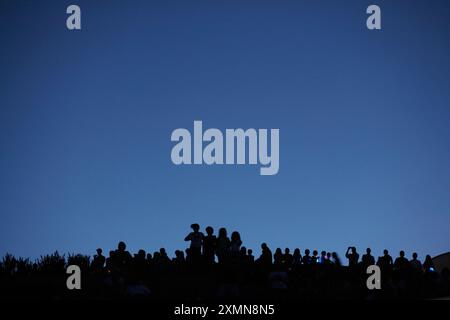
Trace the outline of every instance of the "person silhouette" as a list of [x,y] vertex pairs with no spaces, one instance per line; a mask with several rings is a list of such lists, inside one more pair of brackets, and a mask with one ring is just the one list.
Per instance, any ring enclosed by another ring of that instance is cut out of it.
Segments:
[[192,258],[190,252],[190,248],[186,248],[185,251],[185,258],[186,262],[190,263],[192,262]]
[[253,251],[252,249],[248,249],[247,252],[247,258],[250,264],[253,264],[255,260],[254,256],[253,255]]
[[274,265],[279,266],[282,264],[283,258],[283,254],[281,248],[277,248],[273,256],[274,260]]
[[180,267],[181,266],[184,264],[185,260],[184,252],[180,250],[176,250],[175,252],[175,256],[172,260],[173,264]]
[[434,264],[430,255],[426,255],[425,262],[424,260],[423,266],[425,273],[433,273],[435,272],[435,268]]
[[319,261],[318,251],[317,250],[313,250],[313,256],[311,258],[311,264],[317,264]]
[[247,248],[244,246],[243,245],[240,249],[239,254],[239,256],[241,260],[245,260],[247,257]]
[[96,273],[102,271],[105,264],[106,260],[105,256],[102,255],[102,250],[103,249],[99,248],[95,251],[98,253],[94,256],[91,266],[92,270]]
[[399,254],[399,257],[396,258],[394,264],[394,269],[402,271],[406,270],[410,266],[409,261],[406,257],[405,259],[405,253],[402,249]]
[[293,255],[290,253],[290,249],[289,248],[285,248],[284,254],[283,257],[283,262],[288,268],[292,266],[293,264]]
[[326,264],[328,257],[327,259],[326,251],[321,251],[320,260],[319,259],[320,264]]
[[329,265],[333,263],[332,259],[332,255],[329,251],[328,253],[327,251],[326,256],[325,264]]
[[196,262],[200,261],[201,254],[202,242],[204,237],[203,233],[199,231],[200,227],[199,224],[195,223],[191,224],[191,228],[193,231],[188,234],[185,238],[185,241],[190,241],[191,243],[190,242],[189,252],[191,256],[191,261]]
[[116,271],[117,267],[115,266],[117,265],[115,255],[115,251],[110,249],[108,258],[106,258],[106,260],[105,265],[108,272],[108,273],[112,273]]
[[214,233],[214,229],[210,226],[209,226],[205,228],[206,234],[206,235],[203,239],[203,254],[204,260],[208,263],[213,263],[215,259],[215,254],[217,242],[217,238],[216,237],[213,233]]
[[237,257],[239,253],[242,243],[241,238],[239,232],[235,231],[234,231],[231,236],[230,247],[230,252],[233,257]]
[[141,262],[145,261],[146,257],[146,253],[145,250],[141,249],[140,249],[137,254],[134,255],[134,259],[132,260],[136,263],[137,262]]
[[312,262],[312,257],[310,255],[310,251],[309,249],[305,249],[304,255],[302,261],[304,265],[310,265]]
[[364,266],[366,268],[371,265],[374,265],[375,263],[375,259],[371,254],[371,249],[369,248],[366,249],[366,255],[365,253],[362,257],[362,263]]
[[140,249],[137,254],[136,253],[133,260],[134,270],[134,275],[135,275],[137,279],[142,280],[144,279],[145,272],[147,267],[146,254],[145,250],[141,249]]
[[332,256],[333,262],[335,266],[340,267],[342,266],[340,259],[337,253],[336,252],[332,252]]
[[301,252],[299,248],[297,248],[294,250],[293,257],[293,264],[294,266],[298,266],[301,265],[302,261],[302,259]]
[[132,261],[132,257],[130,253],[126,250],[126,246],[125,242],[121,241],[120,241],[117,249],[115,252],[115,257],[117,264],[118,268],[122,271],[128,271],[128,267],[129,268]]
[[357,252],[356,247],[348,247],[347,251],[345,255],[349,262],[349,267],[353,267],[357,265],[359,259],[359,255]]
[[418,260],[418,255],[415,251],[412,255],[412,261],[411,259],[410,263],[413,269],[419,272],[422,272],[423,270],[422,264],[420,260]]
[[261,246],[261,254],[258,260],[260,264],[264,267],[267,267],[271,265],[272,263],[272,253],[270,249],[266,243],[262,243]]
[[220,227],[219,232],[217,239],[217,255],[219,263],[224,263],[227,259],[230,247],[230,240],[227,235],[227,231],[226,228],[221,228]]
[[135,259],[145,260],[146,256],[146,254],[145,250],[141,249],[140,249],[136,255],[135,253]]
[[160,253],[159,251],[155,251],[153,254],[153,260],[155,264],[159,264],[161,261],[160,257]]
[[389,276],[391,274],[393,267],[393,260],[391,256],[389,255],[389,251],[386,249],[384,249],[383,254],[383,256],[379,257],[377,263],[378,266],[380,267],[381,271]]

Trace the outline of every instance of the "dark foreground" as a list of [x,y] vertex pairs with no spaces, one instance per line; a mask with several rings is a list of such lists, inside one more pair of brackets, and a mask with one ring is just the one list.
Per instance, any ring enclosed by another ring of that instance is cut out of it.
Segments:
[[[146,299],[154,301],[176,301],[195,302],[230,301],[257,302],[330,299],[341,300],[374,300],[429,299],[450,296],[450,277],[447,268],[441,274],[432,269],[415,269],[410,263],[379,265],[381,272],[381,289],[368,290],[366,282],[369,276],[366,272],[367,267],[363,262],[359,262],[350,267],[345,267],[331,260],[315,260],[297,263],[288,255],[276,256],[274,261],[261,257],[255,261],[247,255],[230,255],[218,262],[208,261],[204,256],[168,259],[164,252],[151,258],[140,253],[133,257],[125,251],[116,250],[113,258],[103,259],[97,255],[91,262],[88,257],[79,255],[71,256],[67,259],[57,254],[43,257],[36,263],[31,263],[27,260],[5,257],[1,265],[0,282],[0,298],[5,299],[96,299]],[[81,289],[69,290],[66,283],[69,276],[66,272],[67,265],[78,265],[81,271]]]

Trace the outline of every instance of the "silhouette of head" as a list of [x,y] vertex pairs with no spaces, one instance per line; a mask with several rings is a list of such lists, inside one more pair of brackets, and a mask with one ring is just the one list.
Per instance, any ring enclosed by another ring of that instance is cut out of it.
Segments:
[[252,255],[253,250],[252,249],[248,249],[248,251],[247,249],[248,255]]
[[290,253],[290,249],[289,248],[285,248],[285,254],[289,254]]
[[118,245],[118,250],[121,251],[125,251],[126,247],[126,244],[122,241],[120,241]]
[[183,251],[179,250],[176,250],[175,252],[175,256],[180,259],[184,255]]
[[368,248],[366,249],[366,253],[370,255],[371,254],[371,250],[372,249]]
[[198,232],[200,228],[199,224],[195,223],[193,224],[191,224],[191,228],[192,228],[194,232]]
[[262,243],[261,245],[261,249],[265,250],[266,249],[268,248],[266,243]]
[[400,257],[404,257],[405,256],[405,252],[403,250],[401,251],[400,251],[399,255],[400,253]]
[[305,250],[305,255],[309,255],[310,254],[310,250],[308,249]]
[[102,253],[102,249],[100,248],[99,247],[96,251],[98,255],[101,255]]
[[211,236],[213,234],[214,230],[211,226],[209,226],[205,229],[207,234],[207,235]]
[[227,232],[226,228],[220,228],[219,231],[219,237],[227,237]]
[[412,255],[413,259],[417,259],[418,255],[415,251]]
[[385,248],[383,252],[385,256],[389,254],[388,250],[386,249]]
[[324,257],[326,256],[326,252],[325,251],[321,251],[321,256]]
[[234,231],[231,236],[231,240],[234,241],[240,241],[240,236],[239,232],[235,231]]

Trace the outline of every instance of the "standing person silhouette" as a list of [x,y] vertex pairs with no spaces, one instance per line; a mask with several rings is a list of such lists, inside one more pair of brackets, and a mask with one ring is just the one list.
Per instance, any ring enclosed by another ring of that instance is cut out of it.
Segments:
[[106,259],[105,256],[102,255],[102,250],[103,249],[99,248],[95,251],[98,253],[94,256],[91,266],[91,268],[95,273],[100,272],[103,270],[105,263]]
[[310,251],[309,249],[305,249],[303,258],[302,259],[303,264],[306,265],[310,265],[312,261],[312,257],[310,255]]
[[399,252],[399,257],[396,258],[394,262],[394,269],[397,270],[403,271],[409,268],[410,266],[409,260],[405,257],[405,253],[403,250]]
[[425,261],[424,261],[423,265],[424,271],[426,274],[433,273],[435,272],[435,268],[434,264],[430,255],[426,255]]
[[224,228],[220,228],[217,240],[217,254],[219,263],[223,263],[225,262],[229,252],[230,246],[230,240],[227,235],[227,230]]
[[359,259],[359,255],[357,252],[356,247],[348,247],[345,257],[349,260],[349,267],[353,267],[357,265]]
[[203,255],[205,262],[209,263],[213,263],[215,258],[215,252],[217,244],[217,239],[215,235],[212,233],[214,233],[214,229],[210,226],[209,226],[205,229],[207,234],[203,239]]
[[259,258],[258,257],[258,262],[259,262],[261,266],[266,267],[270,267],[268,266],[272,265],[272,253],[270,249],[266,243],[262,243],[261,246],[261,254]]
[[255,257],[253,255],[253,251],[252,249],[248,249],[247,252],[247,258],[249,262],[249,263],[253,264],[255,260]]
[[297,266],[301,265],[302,261],[302,259],[301,252],[299,248],[297,248],[294,250],[293,257],[293,265]]
[[332,252],[332,259],[335,266],[340,267],[342,266],[341,261],[337,253],[336,252]]
[[418,272],[422,272],[422,264],[420,260],[418,259],[418,255],[415,251],[412,255],[412,260],[410,262],[413,269]]
[[285,248],[283,259],[283,263],[288,267],[291,267],[293,264],[293,258],[294,260],[292,253],[291,255],[290,250],[289,248]]
[[196,262],[200,261],[202,243],[204,236],[202,232],[199,232],[200,226],[196,223],[195,223],[191,225],[193,232],[189,233],[185,238],[185,241],[191,241],[189,253],[191,257],[191,261]]
[[118,247],[116,251],[115,250],[115,255],[120,268],[127,268],[132,261],[132,257],[130,253],[126,250],[126,246],[125,242],[121,241],[120,241],[118,245]]
[[386,249],[384,249],[383,254],[383,256],[379,257],[377,264],[381,269],[382,271],[385,270],[388,272],[390,272],[393,267],[393,260],[391,256],[389,255],[389,251]]
[[240,254],[239,253],[242,243],[241,238],[239,232],[235,231],[234,231],[231,236],[230,247],[230,253],[232,257],[236,257]]
[[392,276],[393,268],[393,260],[391,256],[390,257],[389,252],[386,248],[385,250],[384,248],[383,255],[378,258],[377,265],[380,267],[382,274],[386,275],[381,279],[387,279]]
[[320,264],[326,264],[328,257],[327,259],[326,251],[321,251],[320,260],[319,259]]
[[362,257],[362,263],[364,266],[366,268],[371,265],[374,265],[375,263],[375,259],[371,254],[371,249],[369,248],[366,249],[366,255],[365,253]]

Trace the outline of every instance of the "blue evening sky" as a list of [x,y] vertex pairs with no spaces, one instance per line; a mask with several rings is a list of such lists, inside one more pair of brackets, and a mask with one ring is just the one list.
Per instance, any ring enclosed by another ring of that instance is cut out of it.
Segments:
[[[271,248],[283,247],[336,251],[342,255],[350,244],[362,251],[369,245],[377,256],[386,247],[395,255],[400,251],[437,254],[450,250],[450,2],[446,0],[424,1],[324,1],[212,1],[48,1],[0,0],[0,256],[7,252],[34,257],[51,251],[93,253],[97,246],[109,250],[123,239],[133,253],[141,248],[151,251],[164,247],[170,252],[188,246],[183,240],[191,223],[240,231],[244,244],[260,255],[259,244],[265,240]],[[280,172],[274,176],[259,176],[259,166],[174,166],[170,158],[172,130],[183,127],[192,130],[193,120],[202,120],[205,128],[280,128]],[[67,31],[65,10],[69,4],[79,4],[82,11],[82,31]],[[382,31],[369,31],[366,27],[366,7],[377,3],[382,9]]]

